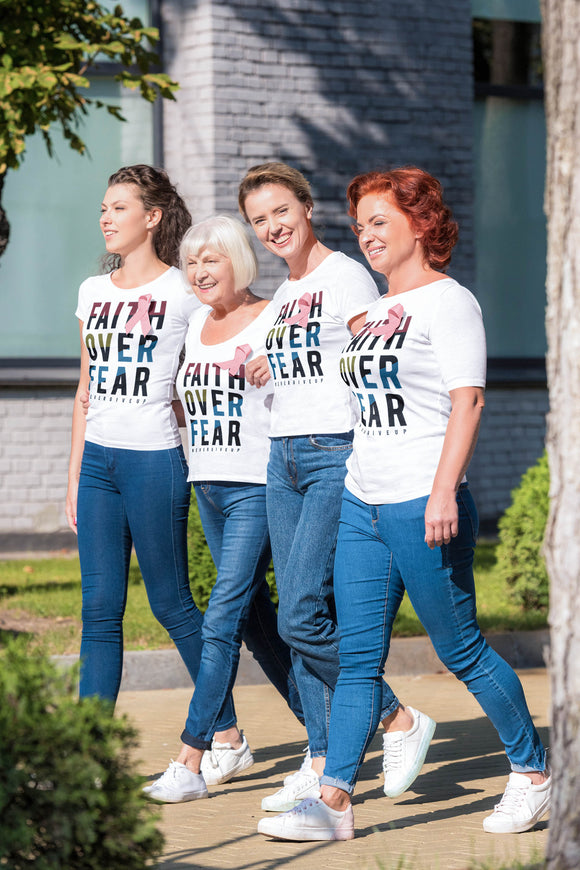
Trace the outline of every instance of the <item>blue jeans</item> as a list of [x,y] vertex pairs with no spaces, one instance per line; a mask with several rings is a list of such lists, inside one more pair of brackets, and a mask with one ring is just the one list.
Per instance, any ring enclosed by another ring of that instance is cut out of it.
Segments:
[[201,630],[203,617],[193,601],[189,585],[187,551],[187,523],[190,494],[185,458],[181,447],[150,451],[109,448],[90,442],[85,442],[78,490],[77,523],[82,582],[81,696],[96,695],[115,701],[121,680],[123,652],[123,619],[126,603],[130,554],[134,545],[153,614],[166,629],[174,642],[193,680],[197,678],[202,644]]
[[512,769],[519,772],[538,771],[545,769],[545,752],[530,716],[520,681],[512,669],[485,641],[477,624],[475,592],[472,564],[478,522],[476,508],[466,484],[458,490],[459,534],[447,545],[431,550],[424,541],[427,496],[397,504],[367,505],[345,490],[338,537],[335,577],[335,592],[340,633],[340,674],[333,703],[328,754],[322,782],[352,793],[363,758],[380,720],[381,677],[388,653],[393,622],[405,589],[443,664],[468,687],[496,728],[505,747]]
[[[333,594],[333,567],[342,493],[344,486],[346,460],[352,449],[352,432],[271,439],[267,479],[267,506],[274,565],[279,595],[278,623],[280,634],[292,649],[292,660],[301,698],[311,754],[314,758],[326,755],[333,690],[339,675],[338,646],[339,642]],[[382,718],[397,709],[399,702],[387,685],[383,684]]]
[[203,649],[200,668],[184,731],[181,736],[182,742],[200,749],[209,749],[215,730],[223,730],[236,722],[234,718],[228,723],[223,705],[229,697],[236,678],[242,638],[268,677],[301,720],[302,714],[299,695],[291,670],[290,650],[278,635],[276,614],[265,576],[271,558],[266,509],[266,485],[246,483],[213,482],[196,483],[195,490],[203,529],[218,573],[205,615],[203,627]]

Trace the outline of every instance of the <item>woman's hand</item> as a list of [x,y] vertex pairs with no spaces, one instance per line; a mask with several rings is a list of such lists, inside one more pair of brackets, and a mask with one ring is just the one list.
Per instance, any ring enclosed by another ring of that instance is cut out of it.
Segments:
[[251,360],[245,364],[245,377],[250,384],[259,388],[265,385],[270,378],[270,371],[266,355],[262,355]]
[[425,514],[425,541],[431,549],[450,543],[452,537],[458,536],[458,510],[455,489],[444,491],[445,492],[433,490],[427,503]]
[[75,534],[78,534],[77,527],[77,505],[78,481],[70,481],[68,486],[65,507],[65,512],[68,525]]
[[432,490],[425,512],[425,541],[431,549],[449,543],[458,533],[458,512],[456,494],[474,451],[478,433],[481,415],[484,405],[484,396],[483,389],[478,387],[462,387],[450,391],[452,409],[448,422],[441,455],[435,476]]

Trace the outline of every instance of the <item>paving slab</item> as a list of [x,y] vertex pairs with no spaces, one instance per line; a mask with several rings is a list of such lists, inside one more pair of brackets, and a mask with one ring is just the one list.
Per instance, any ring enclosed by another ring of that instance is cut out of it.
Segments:
[[[498,868],[505,862],[540,860],[547,846],[547,820],[540,822],[535,830],[519,835],[492,835],[482,832],[482,821],[502,794],[510,769],[494,729],[463,685],[448,673],[390,677],[393,688],[400,698],[427,713],[439,723],[425,766],[409,792],[393,800],[382,793],[380,733],[375,737],[363,767],[354,800],[356,839],[339,843],[285,843],[257,835],[261,799],[281,786],[283,777],[298,768],[306,741],[304,728],[297,722],[271,685],[238,685],[234,693],[239,722],[254,752],[255,766],[230,783],[210,788],[210,799],[160,807],[161,826],[166,838],[161,870],[276,870],[350,870],[466,870],[493,861]],[[137,764],[139,772],[151,779],[159,775],[179,750],[179,740],[191,692],[186,688],[125,692],[120,694],[117,710],[131,717],[142,735]],[[519,671],[534,720],[547,746],[548,742],[549,682],[545,668]]]

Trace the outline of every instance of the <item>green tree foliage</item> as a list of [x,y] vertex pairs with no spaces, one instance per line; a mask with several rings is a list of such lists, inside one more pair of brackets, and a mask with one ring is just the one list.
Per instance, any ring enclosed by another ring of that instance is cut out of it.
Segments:
[[[118,119],[123,120],[119,107],[107,105],[87,95],[90,83],[85,74],[101,58],[123,66],[114,78],[126,87],[139,90],[142,97],[152,103],[158,95],[171,100],[178,84],[155,69],[159,59],[155,49],[159,36],[156,28],[143,26],[139,18],[128,19],[119,5],[111,13],[94,0],[0,0],[0,196],[6,171],[19,167],[23,159],[27,137],[40,130],[51,156],[52,150],[51,126],[57,125],[73,150],[83,154],[87,147],[78,132],[79,122],[90,106],[103,108]],[[0,213],[0,255],[8,242],[8,225],[4,215]]]
[[[195,496],[195,492],[192,487],[191,505],[188,522],[188,549],[190,585],[193,597],[198,607],[205,612],[214,583],[217,575],[217,571],[207,544],[200,519]],[[270,565],[266,578],[269,584],[271,597],[276,605],[278,598],[273,569]],[[240,540],[240,547],[244,546],[244,542]]]
[[523,476],[520,484],[512,493],[512,502],[499,521],[499,545],[497,551],[497,571],[511,589],[512,595],[524,609],[534,609],[546,613],[549,603],[549,582],[542,550],[549,508],[549,472],[546,452]]
[[126,870],[140,870],[151,865],[162,849],[163,839],[156,827],[156,815],[143,796],[141,778],[132,773],[133,765],[131,754],[136,742],[136,733],[125,718],[112,717],[110,705],[95,698],[77,700],[74,688],[76,672],[58,673],[52,663],[40,653],[28,651],[24,644],[11,642],[0,655],[0,840],[2,846],[0,864],[14,870],[60,868],[83,870],[122,867]]

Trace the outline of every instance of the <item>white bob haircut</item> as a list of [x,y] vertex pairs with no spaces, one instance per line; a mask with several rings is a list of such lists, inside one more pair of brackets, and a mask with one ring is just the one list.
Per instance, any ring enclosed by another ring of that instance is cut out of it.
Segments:
[[250,286],[255,280],[258,274],[258,261],[244,225],[236,218],[227,215],[221,214],[197,223],[187,231],[180,245],[180,264],[182,270],[187,277],[187,257],[197,257],[205,249],[213,250],[229,258],[232,264],[236,289],[244,289]]

